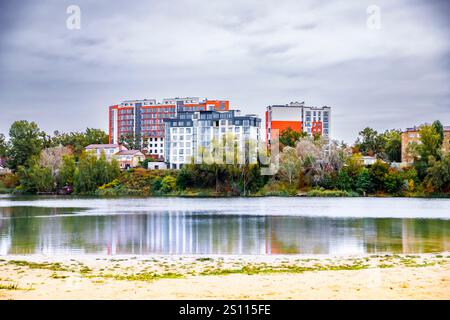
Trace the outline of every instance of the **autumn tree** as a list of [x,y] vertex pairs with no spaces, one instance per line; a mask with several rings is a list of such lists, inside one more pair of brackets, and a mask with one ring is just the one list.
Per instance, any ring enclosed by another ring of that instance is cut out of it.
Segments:
[[297,154],[296,149],[288,146],[283,149],[283,150],[279,157],[279,169],[278,174],[282,179],[286,181],[291,185],[294,181],[299,175],[301,166],[301,162]]
[[71,148],[65,147],[60,145],[60,146],[48,148],[42,150],[39,159],[39,164],[41,167],[45,167],[50,169],[53,177],[58,180],[59,175],[63,162],[63,157],[71,154],[72,152]]

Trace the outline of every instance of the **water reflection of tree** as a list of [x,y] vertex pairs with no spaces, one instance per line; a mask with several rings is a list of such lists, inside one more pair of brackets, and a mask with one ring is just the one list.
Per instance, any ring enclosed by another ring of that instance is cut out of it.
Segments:
[[71,212],[79,212],[79,209],[30,207],[0,208],[1,223],[0,228],[0,241],[7,236],[10,240],[10,253],[23,254],[39,252],[53,253],[59,250],[64,253],[79,251],[84,253],[169,254],[242,254],[333,253],[416,252],[449,250],[449,221],[433,219],[351,218],[229,215],[211,212],[167,211],[150,212],[146,211],[109,215],[65,215]]
[[40,232],[40,219],[35,219],[34,216],[44,214],[48,211],[48,208],[24,207],[7,207],[5,208],[1,208],[2,216],[7,218],[1,230],[1,234],[7,235],[10,239],[10,247],[7,252],[10,254],[27,254],[34,253]]
[[[377,219],[367,219],[364,229],[366,233],[365,238],[365,243],[367,252],[383,252],[406,253],[429,252],[445,251],[449,249],[449,230],[450,225],[448,220],[432,219],[409,219],[381,218]],[[370,230],[374,231],[369,235]]]
[[270,244],[269,253],[305,253],[309,254],[322,253],[370,253],[385,252],[402,253],[442,251],[450,250],[449,220],[427,219],[362,218],[299,217],[270,217]]

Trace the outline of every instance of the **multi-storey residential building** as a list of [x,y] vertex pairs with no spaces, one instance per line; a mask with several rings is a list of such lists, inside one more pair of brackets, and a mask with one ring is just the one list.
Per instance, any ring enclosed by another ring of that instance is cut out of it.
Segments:
[[[165,158],[170,168],[177,169],[190,162],[201,154],[210,152],[214,142],[220,143],[226,139],[233,139],[237,147],[237,153],[241,156],[245,154],[250,154],[256,157],[258,146],[260,139],[260,131],[261,119],[254,115],[240,115],[240,111],[236,110],[229,110],[227,111],[211,111],[179,112],[176,118],[165,119]],[[250,153],[246,148],[254,148]],[[248,160],[256,162],[256,158]]]
[[109,106],[109,143],[113,144],[120,143],[120,137],[132,137],[141,144],[142,149],[146,149],[148,154],[157,158],[163,157],[164,153],[164,118],[174,118],[178,112],[187,111],[214,110],[222,110],[224,111],[229,109],[229,101],[223,100],[201,100],[197,97],[180,98],[164,99],[159,103],[155,99],[133,100],[127,100],[117,105]]
[[[410,145],[414,143],[421,144],[420,138],[420,134],[419,132],[422,125],[419,126],[416,126],[409,128],[402,132],[401,139],[402,143],[401,144],[401,159],[402,163],[410,163],[414,162],[414,156],[411,154]],[[444,137],[442,145],[442,152],[445,154],[450,152],[450,126],[444,126]]]
[[309,135],[320,134],[328,137],[330,135],[331,113],[331,108],[326,106],[318,107],[306,106],[304,102],[291,102],[290,104],[282,105],[272,105],[267,107],[266,114],[266,135],[268,146],[273,138],[273,130],[279,129],[279,135],[283,131],[290,127],[293,130],[299,132],[305,132]]

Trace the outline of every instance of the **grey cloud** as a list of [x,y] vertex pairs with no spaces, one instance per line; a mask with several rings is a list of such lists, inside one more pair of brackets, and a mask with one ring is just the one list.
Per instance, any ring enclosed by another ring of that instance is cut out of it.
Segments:
[[10,123],[17,119],[35,120],[47,131],[81,130],[88,126],[107,128],[107,106],[129,98],[163,98],[169,96],[206,96],[212,98],[226,98],[245,112],[264,115],[266,105],[299,100],[312,105],[328,105],[333,107],[332,137],[353,142],[358,131],[368,124],[380,130],[392,128],[401,128],[437,118],[450,125],[449,100],[450,63],[449,24],[444,12],[448,7],[448,1],[377,1],[382,13],[382,30],[372,32],[365,27],[366,9],[374,1],[245,1],[146,1],[118,2],[77,0],[82,10],[82,29],[75,31],[65,29],[65,8],[74,1],[9,1],[7,7],[0,1],[0,22],[7,27],[0,29],[0,132],[7,132]]

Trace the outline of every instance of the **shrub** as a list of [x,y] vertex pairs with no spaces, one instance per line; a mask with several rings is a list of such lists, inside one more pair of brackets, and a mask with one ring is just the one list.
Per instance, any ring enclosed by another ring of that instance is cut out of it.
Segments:
[[3,175],[0,175],[0,184],[5,188],[10,189],[14,188],[19,185],[19,177],[15,174],[11,173],[7,173]]
[[161,185],[161,191],[165,193],[168,193],[174,191],[176,188],[176,178],[170,175],[166,175],[162,180]]

